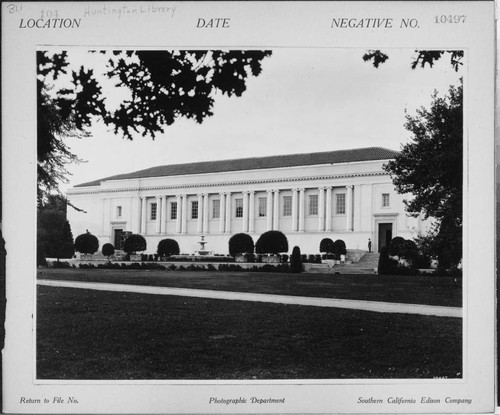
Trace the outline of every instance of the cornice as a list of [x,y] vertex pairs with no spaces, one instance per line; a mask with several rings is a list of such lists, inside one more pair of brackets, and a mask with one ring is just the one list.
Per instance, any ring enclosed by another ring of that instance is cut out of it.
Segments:
[[167,190],[194,188],[205,188],[225,186],[261,184],[284,183],[295,183],[303,181],[340,179],[362,177],[384,176],[388,176],[388,173],[381,171],[375,171],[377,172],[355,173],[328,175],[324,175],[282,178],[269,178],[246,180],[240,180],[211,183],[199,183],[179,185],[169,185],[151,186],[109,189],[96,188],[88,190],[82,190],[74,188],[69,190],[68,195],[94,194],[105,193],[134,192],[144,191]]

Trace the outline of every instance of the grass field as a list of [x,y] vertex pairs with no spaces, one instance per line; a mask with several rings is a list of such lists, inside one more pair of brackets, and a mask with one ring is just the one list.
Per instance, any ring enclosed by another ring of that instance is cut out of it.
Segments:
[[249,272],[225,272],[155,271],[117,270],[88,269],[39,269],[37,278],[46,279],[60,279],[67,280],[132,284],[232,291],[349,299],[394,302],[461,307],[462,303],[462,294],[461,279],[456,280],[450,277],[354,275],[324,274],[261,273]]
[[[39,286],[38,290],[37,311],[37,378],[42,379],[320,379],[343,378],[403,378],[462,377],[462,319],[413,315],[377,313],[327,308],[137,294]],[[317,293],[309,284],[303,284],[304,288]]]

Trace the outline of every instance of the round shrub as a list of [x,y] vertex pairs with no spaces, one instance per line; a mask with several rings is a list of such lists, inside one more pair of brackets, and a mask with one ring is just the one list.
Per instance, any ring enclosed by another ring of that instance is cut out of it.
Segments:
[[401,237],[396,237],[390,240],[388,247],[388,254],[391,256],[401,256],[401,248],[405,241],[405,239]]
[[415,242],[411,240],[405,240],[402,244],[400,248],[400,256],[405,259],[411,264],[413,264],[416,260],[418,256],[419,252],[418,253],[418,248]]
[[329,238],[323,238],[320,243],[319,252],[328,253],[333,253],[334,251],[334,242]]
[[139,251],[145,251],[147,246],[145,238],[141,235],[137,234],[131,234],[125,241],[124,243],[123,250],[128,253],[133,253]]
[[257,242],[255,246],[257,253],[264,254],[277,254],[281,252],[288,252],[288,242],[286,236],[282,232],[278,231],[267,231],[261,235]]
[[86,233],[78,236],[75,240],[74,246],[76,251],[85,254],[93,254],[97,251],[99,247],[99,243],[98,238],[87,231]]
[[340,258],[341,255],[346,255],[347,251],[345,242],[343,240],[337,239],[333,244],[333,253],[337,256],[335,257]]
[[162,257],[165,256],[178,255],[180,252],[178,242],[172,239],[164,239],[159,242],[157,249],[157,254]]
[[114,247],[111,243],[107,243],[103,245],[102,249],[102,253],[103,255],[108,257],[108,258],[115,253],[115,251]]
[[229,254],[234,257],[238,254],[247,253],[253,253],[254,249],[254,243],[252,238],[250,235],[243,233],[239,233],[232,236],[229,241]]
[[301,273],[302,271],[302,257],[299,246],[295,246],[292,251],[292,252],[290,260],[290,271],[293,273]]

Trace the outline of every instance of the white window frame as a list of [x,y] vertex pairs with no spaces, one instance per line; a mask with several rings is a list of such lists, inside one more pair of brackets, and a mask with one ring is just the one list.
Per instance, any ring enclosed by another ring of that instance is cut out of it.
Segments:
[[389,208],[390,206],[390,193],[382,193],[382,207],[385,208]]
[[158,213],[157,209],[158,207],[156,202],[152,202],[150,205],[150,215],[149,217],[151,221],[155,221],[157,218],[157,213]]
[[335,209],[336,215],[345,215],[346,213],[346,194],[344,193],[337,193],[335,199]]
[[235,218],[242,218],[243,216],[243,198],[237,198],[234,200],[235,204]]
[[318,198],[319,200],[318,194],[310,194],[308,200],[308,215],[311,216],[318,216],[319,210],[319,203]]
[[219,219],[220,217],[220,199],[216,199],[212,200],[212,219]]
[[292,216],[292,196],[285,195],[284,197],[283,195],[283,213],[282,211],[283,217],[288,217]]
[[191,219],[195,220],[199,218],[199,204],[197,200],[193,201],[191,201]]
[[259,197],[258,200],[258,216],[259,218],[266,217],[267,215],[267,197]]
[[170,220],[176,220],[178,216],[178,210],[177,201],[171,201],[170,204]]

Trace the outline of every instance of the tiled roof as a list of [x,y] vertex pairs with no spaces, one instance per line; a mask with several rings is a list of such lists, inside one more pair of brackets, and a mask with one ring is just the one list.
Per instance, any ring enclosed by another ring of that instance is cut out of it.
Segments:
[[77,185],[74,187],[98,186],[102,181],[145,178],[171,176],[197,174],[217,173],[222,172],[252,170],[291,167],[366,161],[392,159],[399,153],[396,151],[379,147],[364,148],[311,153],[246,158],[179,164],[158,166],[134,172],[112,176],[89,182]]

